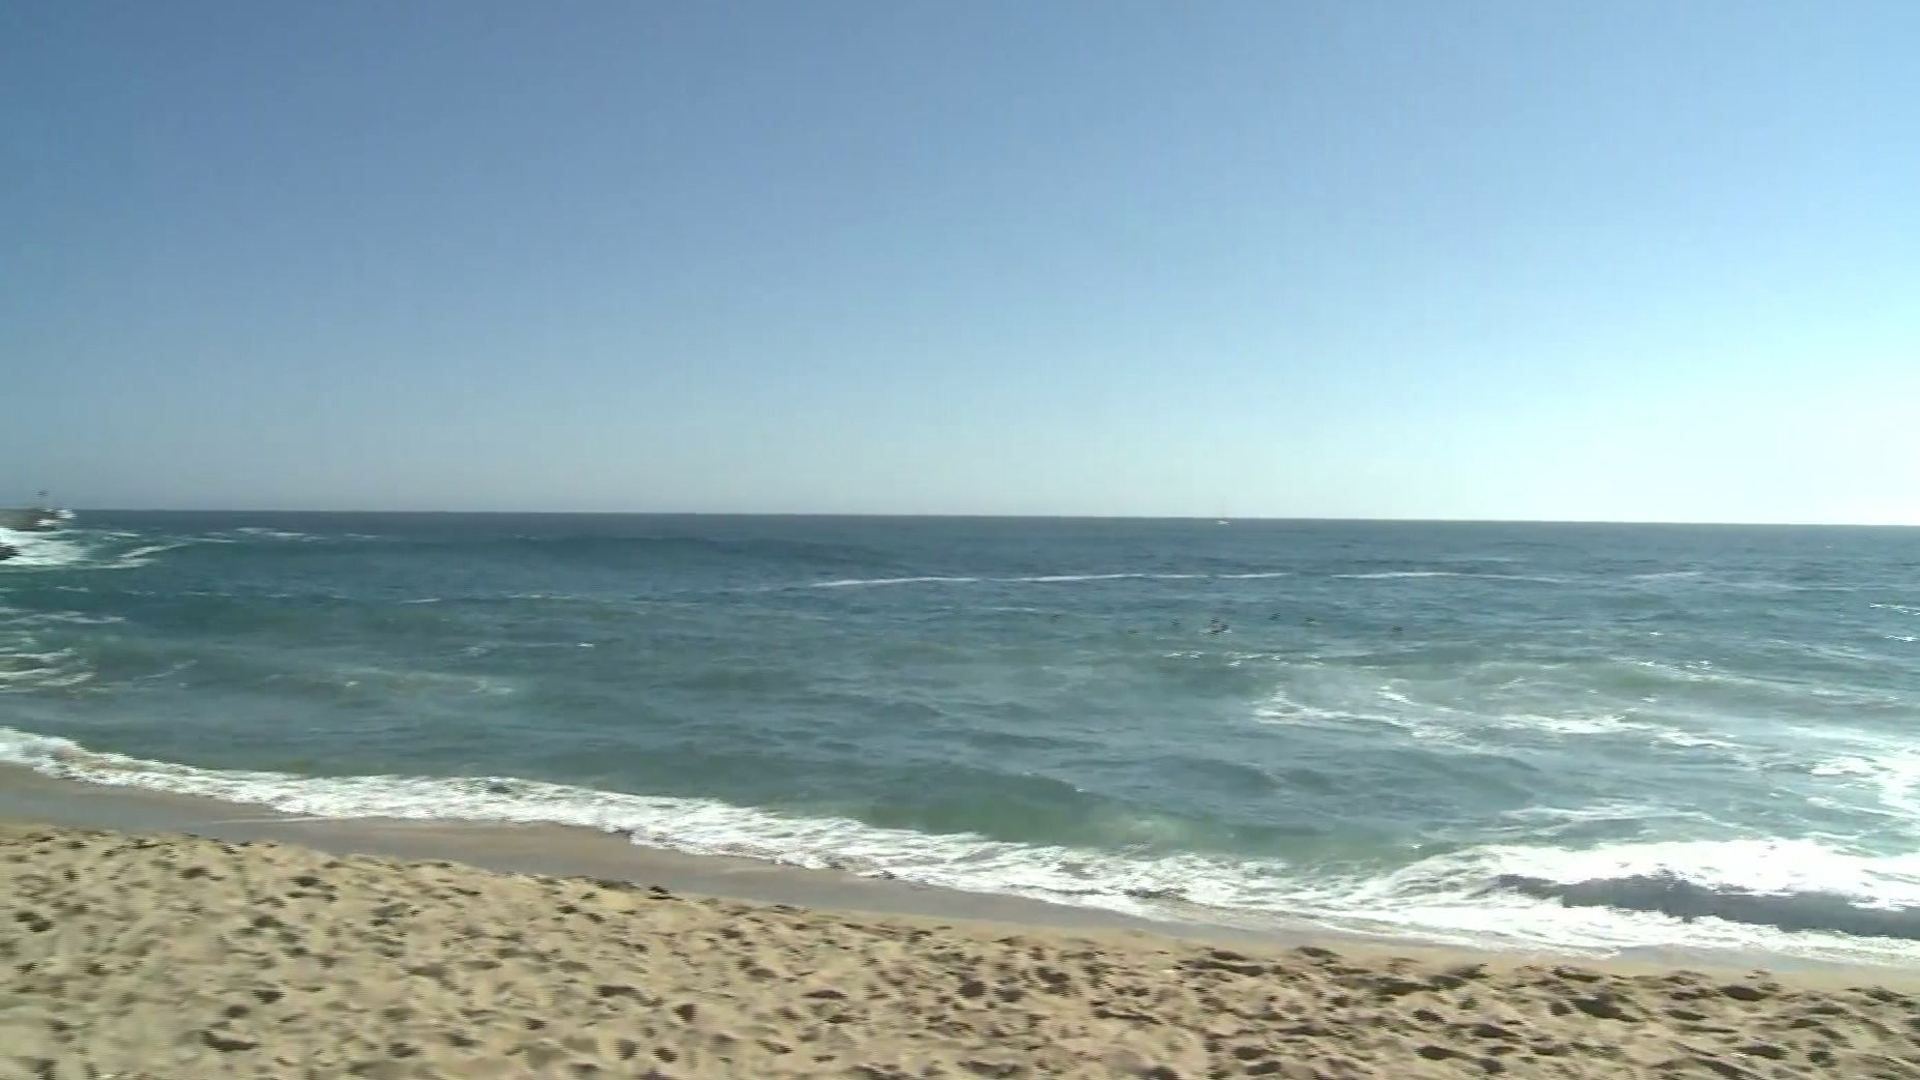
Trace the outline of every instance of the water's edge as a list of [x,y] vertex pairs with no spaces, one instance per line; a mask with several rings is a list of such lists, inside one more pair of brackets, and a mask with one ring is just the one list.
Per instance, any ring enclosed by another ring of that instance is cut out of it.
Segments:
[[1603,958],[1589,953],[1471,947],[1416,938],[1360,935],[1302,922],[1297,927],[1253,929],[1206,922],[1150,919],[1104,909],[996,893],[984,893],[722,855],[694,854],[642,844],[622,834],[574,826],[446,820],[416,821],[375,818],[318,818],[202,796],[109,786],[47,776],[24,766],[0,764],[0,820],[132,833],[179,833],[237,843],[272,841],[339,854],[369,855],[411,861],[447,860],[495,872],[623,880],[697,895],[847,913],[992,923],[1096,936],[1119,933],[1214,943],[1287,947],[1313,945],[1360,953],[1470,958],[1504,964],[1568,961],[1631,973],[1678,968],[1732,972],[1767,970],[1885,981],[1891,968],[1769,953],[1720,950],[1630,949]]

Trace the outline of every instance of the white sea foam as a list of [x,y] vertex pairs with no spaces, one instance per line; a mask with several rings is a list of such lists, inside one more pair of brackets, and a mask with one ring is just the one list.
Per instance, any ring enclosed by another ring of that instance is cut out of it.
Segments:
[[1450,739],[1458,735],[1456,728],[1427,716],[1374,710],[1348,703],[1306,701],[1290,695],[1285,688],[1277,688],[1251,710],[1250,718],[1254,723],[1272,726],[1291,726],[1332,727],[1357,726],[1377,729],[1382,726],[1398,729],[1416,737]]
[[929,885],[1033,896],[1146,915],[1191,918],[1256,928],[1312,922],[1344,929],[1484,945],[1607,951],[1630,947],[1761,949],[1863,962],[1910,963],[1920,959],[1920,942],[1820,932],[1793,932],[1708,918],[1686,921],[1652,912],[1566,905],[1489,887],[1504,876],[1518,875],[1551,883],[1665,874],[1703,888],[1836,895],[1880,908],[1920,907],[1920,855],[1878,856],[1811,841],[1724,840],[1610,845],[1580,850],[1518,845],[1489,845],[1441,854],[1386,873],[1295,872],[1278,860],[1238,859],[1196,854],[1155,856],[1003,842],[967,834],[931,835],[835,817],[798,817],[709,800],[634,795],[499,777],[453,778],[378,776],[318,778],[271,772],[216,771],[89,751],[71,741],[0,727],[0,760],[76,781],[215,798],[308,817],[549,823],[624,833],[642,843],[696,853],[750,857],[793,865],[891,876]]
[[1792,931],[1710,917],[1684,919],[1655,911],[1603,906],[1578,906],[1488,887],[1488,883],[1516,877],[1565,886],[1594,882],[1673,881],[1702,892],[1774,896],[1821,896],[1852,901],[1868,912],[1920,906],[1920,856],[1879,856],[1807,840],[1729,839],[1656,843],[1623,843],[1581,849],[1518,845],[1488,845],[1436,856],[1384,875],[1354,880],[1332,879],[1304,886],[1291,898],[1296,909],[1337,925],[1346,920],[1461,944],[1505,943],[1519,946],[1613,951],[1629,948],[1764,951],[1865,963],[1911,964],[1920,957],[1920,942],[1814,930]]
[[1703,570],[1669,570],[1640,573],[1629,575],[1629,580],[1642,581],[1653,581],[1684,580],[1702,576]]
[[125,544],[139,536],[132,533],[68,528],[54,533],[28,533],[0,529],[0,541],[16,549],[18,554],[0,564],[0,575],[16,570],[39,569],[125,570],[150,565],[156,557],[168,551],[213,540],[199,537],[175,537],[126,549]]
[[1920,854],[1877,855],[1811,839],[1745,839],[1622,843],[1583,850],[1493,847],[1478,849],[1478,858],[1495,862],[1498,873],[1529,874],[1560,881],[1666,874],[1697,885],[1772,894],[1830,893],[1879,907],[1920,907]]
[[28,628],[50,625],[109,625],[125,623],[125,618],[120,616],[90,614],[70,611],[24,612],[8,609],[0,609],[0,615],[10,616],[6,625],[19,628]]
[[1528,823],[1580,823],[1600,821],[1636,821],[1650,818],[1699,817],[1704,815],[1683,813],[1676,814],[1671,808],[1659,804],[1616,799],[1611,799],[1576,807],[1539,806],[1518,808],[1501,812],[1499,816],[1504,819]]
[[978,581],[978,578],[961,576],[911,576],[905,577],[866,579],[842,579],[811,583],[808,588],[836,588],[867,587],[924,583],[965,583]]
[[[755,858],[799,866],[887,874],[931,885],[1083,899],[1126,910],[1139,910],[1131,893],[1176,894],[1195,881],[1229,880],[1252,864],[1193,855],[1146,859],[1090,850],[1014,844],[972,835],[935,835],[867,825],[850,819],[794,817],[715,801],[625,794],[501,777],[451,778],[380,776],[314,778],[271,772],[216,771],[90,751],[69,740],[0,728],[0,760],[65,779],[213,798],[314,817],[550,823],[629,834],[637,842],[689,852]],[[1283,864],[1265,863],[1266,872],[1277,873]]]
[[1810,768],[1812,775],[1835,778],[1843,786],[1862,788],[1876,795],[1879,809],[1920,830],[1920,753],[1903,746],[1886,746],[1872,755],[1846,755],[1825,760]]
[[1333,574],[1328,576],[1335,579],[1354,580],[1410,580],[1440,578],[1459,578],[1480,581],[1505,581],[1560,585],[1570,584],[1567,579],[1552,576],[1437,570],[1420,570],[1416,571],[1389,571]]
[[197,541],[189,540],[181,540],[176,542],[147,545],[130,550],[117,556],[118,561],[129,564],[144,565],[155,555],[188,546]]
[[1584,715],[1551,715],[1527,713],[1501,715],[1496,722],[1504,727],[1542,731],[1565,735],[1601,735],[1648,730],[1652,725],[1629,721],[1619,714],[1607,713]]
[[232,530],[232,533],[249,539],[300,542],[318,541],[324,538],[305,533],[262,527],[243,527]]
[[24,532],[0,529],[0,542],[14,549],[18,553],[0,564],[0,574],[19,569],[60,567],[78,563],[86,557],[89,548],[71,534]]
[[42,638],[42,632],[67,626],[88,626],[107,625],[123,621],[119,617],[91,615],[78,612],[38,612],[0,606],[0,693],[75,688],[93,679],[95,673],[85,659],[72,648],[56,647]]
[[1250,580],[1291,576],[1289,571],[1224,574],[1219,575],[1197,572],[1128,572],[1002,576],[924,575],[881,578],[838,579],[807,583],[802,587],[824,589],[924,584],[973,584],[977,583],[1030,584],[1064,584],[1127,580]]
[[1447,742],[1471,749],[1497,750],[1524,734],[1632,738],[1685,747],[1737,749],[1737,744],[1684,728],[1658,718],[1611,709],[1577,708],[1561,712],[1503,709],[1498,698],[1464,697],[1462,686],[1451,680],[1429,683],[1398,679],[1366,688],[1362,677],[1309,665],[1290,668],[1285,683],[1252,709],[1255,722],[1271,724],[1355,725],[1376,728],[1384,723],[1418,739]]
[[1688,731],[1675,729],[1657,731],[1654,737],[1657,741],[1685,748],[1707,748],[1742,749],[1741,744]]
[[0,641],[0,692],[45,690],[76,687],[92,680],[95,674],[74,651],[66,648],[42,649],[31,636],[11,636],[10,640]]
[[1156,573],[1128,572],[1122,573],[1046,575],[999,578],[994,580],[1009,582],[1044,583],[1071,583],[1093,581],[1126,580],[1204,580],[1208,575],[1196,573]]

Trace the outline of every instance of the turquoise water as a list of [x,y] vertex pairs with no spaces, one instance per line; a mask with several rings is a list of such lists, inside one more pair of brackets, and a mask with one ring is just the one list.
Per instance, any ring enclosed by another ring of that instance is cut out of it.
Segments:
[[1723,527],[1266,522],[92,513],[56,537],[11,537],[24,554],[0,566],[0,758],[69,777],[262,802],[300,813],[549,821],[620,830],[643,842],[1249,927],[1317,925],[1446,941],[1604,951],[1647,946],[1754,949],[1858,961],[1920,959],[1920,530]]

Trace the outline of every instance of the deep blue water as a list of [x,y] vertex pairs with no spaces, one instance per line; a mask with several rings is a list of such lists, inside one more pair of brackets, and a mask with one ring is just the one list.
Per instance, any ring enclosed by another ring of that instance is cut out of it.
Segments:
[[0,757],[64,776],[254,800],[308,813],[554,821],[625,830],[645,842],[1241,925],[1320,924],[1457,941],[1600,949],[1660,945],[1755,948],[1849,959],[1920,960],[1920,530],[1580,525],[589,516],[101,513],[54,537],[11,537],[24,554],[0,566]]

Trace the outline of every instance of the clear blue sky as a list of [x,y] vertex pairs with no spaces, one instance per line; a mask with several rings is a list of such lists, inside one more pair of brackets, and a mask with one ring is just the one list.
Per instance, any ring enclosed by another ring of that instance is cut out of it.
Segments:
[[901,3],[57,2],[0,5],[0,501],[46,485],[77,506],[917,512],[1920,522],[1920,2],[1613,2]]

